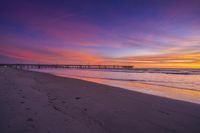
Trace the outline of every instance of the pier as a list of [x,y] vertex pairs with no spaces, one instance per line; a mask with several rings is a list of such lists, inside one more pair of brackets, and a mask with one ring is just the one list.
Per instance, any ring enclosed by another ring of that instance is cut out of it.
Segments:
[[57,69],[55,68],[71,69],[133,69],[133,66],[121,65],[81,65],[65,64],[0,64],[0,67],[14,68],[19,69],[42,69],[53,68]]

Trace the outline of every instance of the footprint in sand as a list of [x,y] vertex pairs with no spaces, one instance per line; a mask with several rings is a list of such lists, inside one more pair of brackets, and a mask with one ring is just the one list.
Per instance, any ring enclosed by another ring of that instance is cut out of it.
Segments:
[[25,95],[24,97],[23,95],[22,98],[26,99]]
[[78,100],[81,98],[79,97],[74,98],[77,100]]
[[32,122],[33,122],[33,119],[31,118],[29,118],[25,121]]

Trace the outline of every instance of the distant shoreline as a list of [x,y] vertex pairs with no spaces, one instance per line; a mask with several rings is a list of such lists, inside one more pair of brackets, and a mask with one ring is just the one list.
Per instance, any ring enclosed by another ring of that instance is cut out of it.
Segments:
[[0,68],[0,115],[0,132],[5,133],[11,133],[15,132],[26,133],[73,133],[133,133],[144,132],[153,133],[157,132],[170,133],[189,133],[187,132],[196,133],[200,133],[200,105],[191,103],[174,100],[169,99],[136,92],[90,82],[84,81],[77,79],[64,78],[55,76],[48,74],[23,70],[18,70],[6,68]]

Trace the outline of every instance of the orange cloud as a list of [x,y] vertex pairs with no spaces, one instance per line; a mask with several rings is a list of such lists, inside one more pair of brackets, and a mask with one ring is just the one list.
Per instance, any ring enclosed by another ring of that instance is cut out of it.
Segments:
[[5,47],[1,47],[0,50],[0,55],[9,57],[23,60],[27,61],[31,61],[37,63],[45,63],[64,64],[97,64],[102,61],[101,57],[91,54],[85,52],[81,52],[73,50],[66,49],[52,48],[46,48],[42,50],[45,52],[35,52],[31,50],[25,49]]
[[44,63],[65,64],[113,64],[120,65],[118,64],[125,65],[134,65],[135,67],[144,68],[200,68],[200,53],[180,54],[171,54],[148,56],[134,56],[130,57],[114,58],[103,57],[95,54],[91,54],[91,52],[90,51],[86,52],[76,50],[66,49],[56,48],[52,48],[48,47],[43,49],[43,52],[35,52],[32,50],[16,48],[5,47],[1,47],[0,50],[0,55],[9,57],[22,60],[25,61],[29,61],[37,63]]
[[72,63],[80,64],[84,63],[82,64],[96,64],[102,62],[103,59],[101,59],[103,58],[97,55],[91,54],[89,53],[91,52],[86,53],[88,52],[84,52],[72,50],[67,49],[55,48],[47,48],[46,50],[50,52],[50,53],[59,57],[65,60],[72,60]]
[[135,67],[142,68],[200,68],[200,53],[192,53],[190,54],[181,54],[167,55],[163,55],[145,56],[135,56],[131,57],[115,58],[108,58],[104,59],[104,63],[107,64],[115,64],[130,65],[134,65]]
[[50,63],[52,59],[52,58],[45,55],[41,53],[37,53],[30,50],[26,50],[17,48],[3,47],[1,47],[0,50],[0,55],[9,57],[23,60],[27,61],[31,61],[37,63]]

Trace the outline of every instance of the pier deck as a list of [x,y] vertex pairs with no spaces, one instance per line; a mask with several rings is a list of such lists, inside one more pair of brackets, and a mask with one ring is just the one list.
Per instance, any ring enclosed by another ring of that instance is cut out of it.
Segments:
[[37,69],[52,68],[58,68],[73,69],[133,69],[133,66],[119,65],[81,65],[65,64],[0,64],[0,67],[7,67],[11,68],[24,69]]

